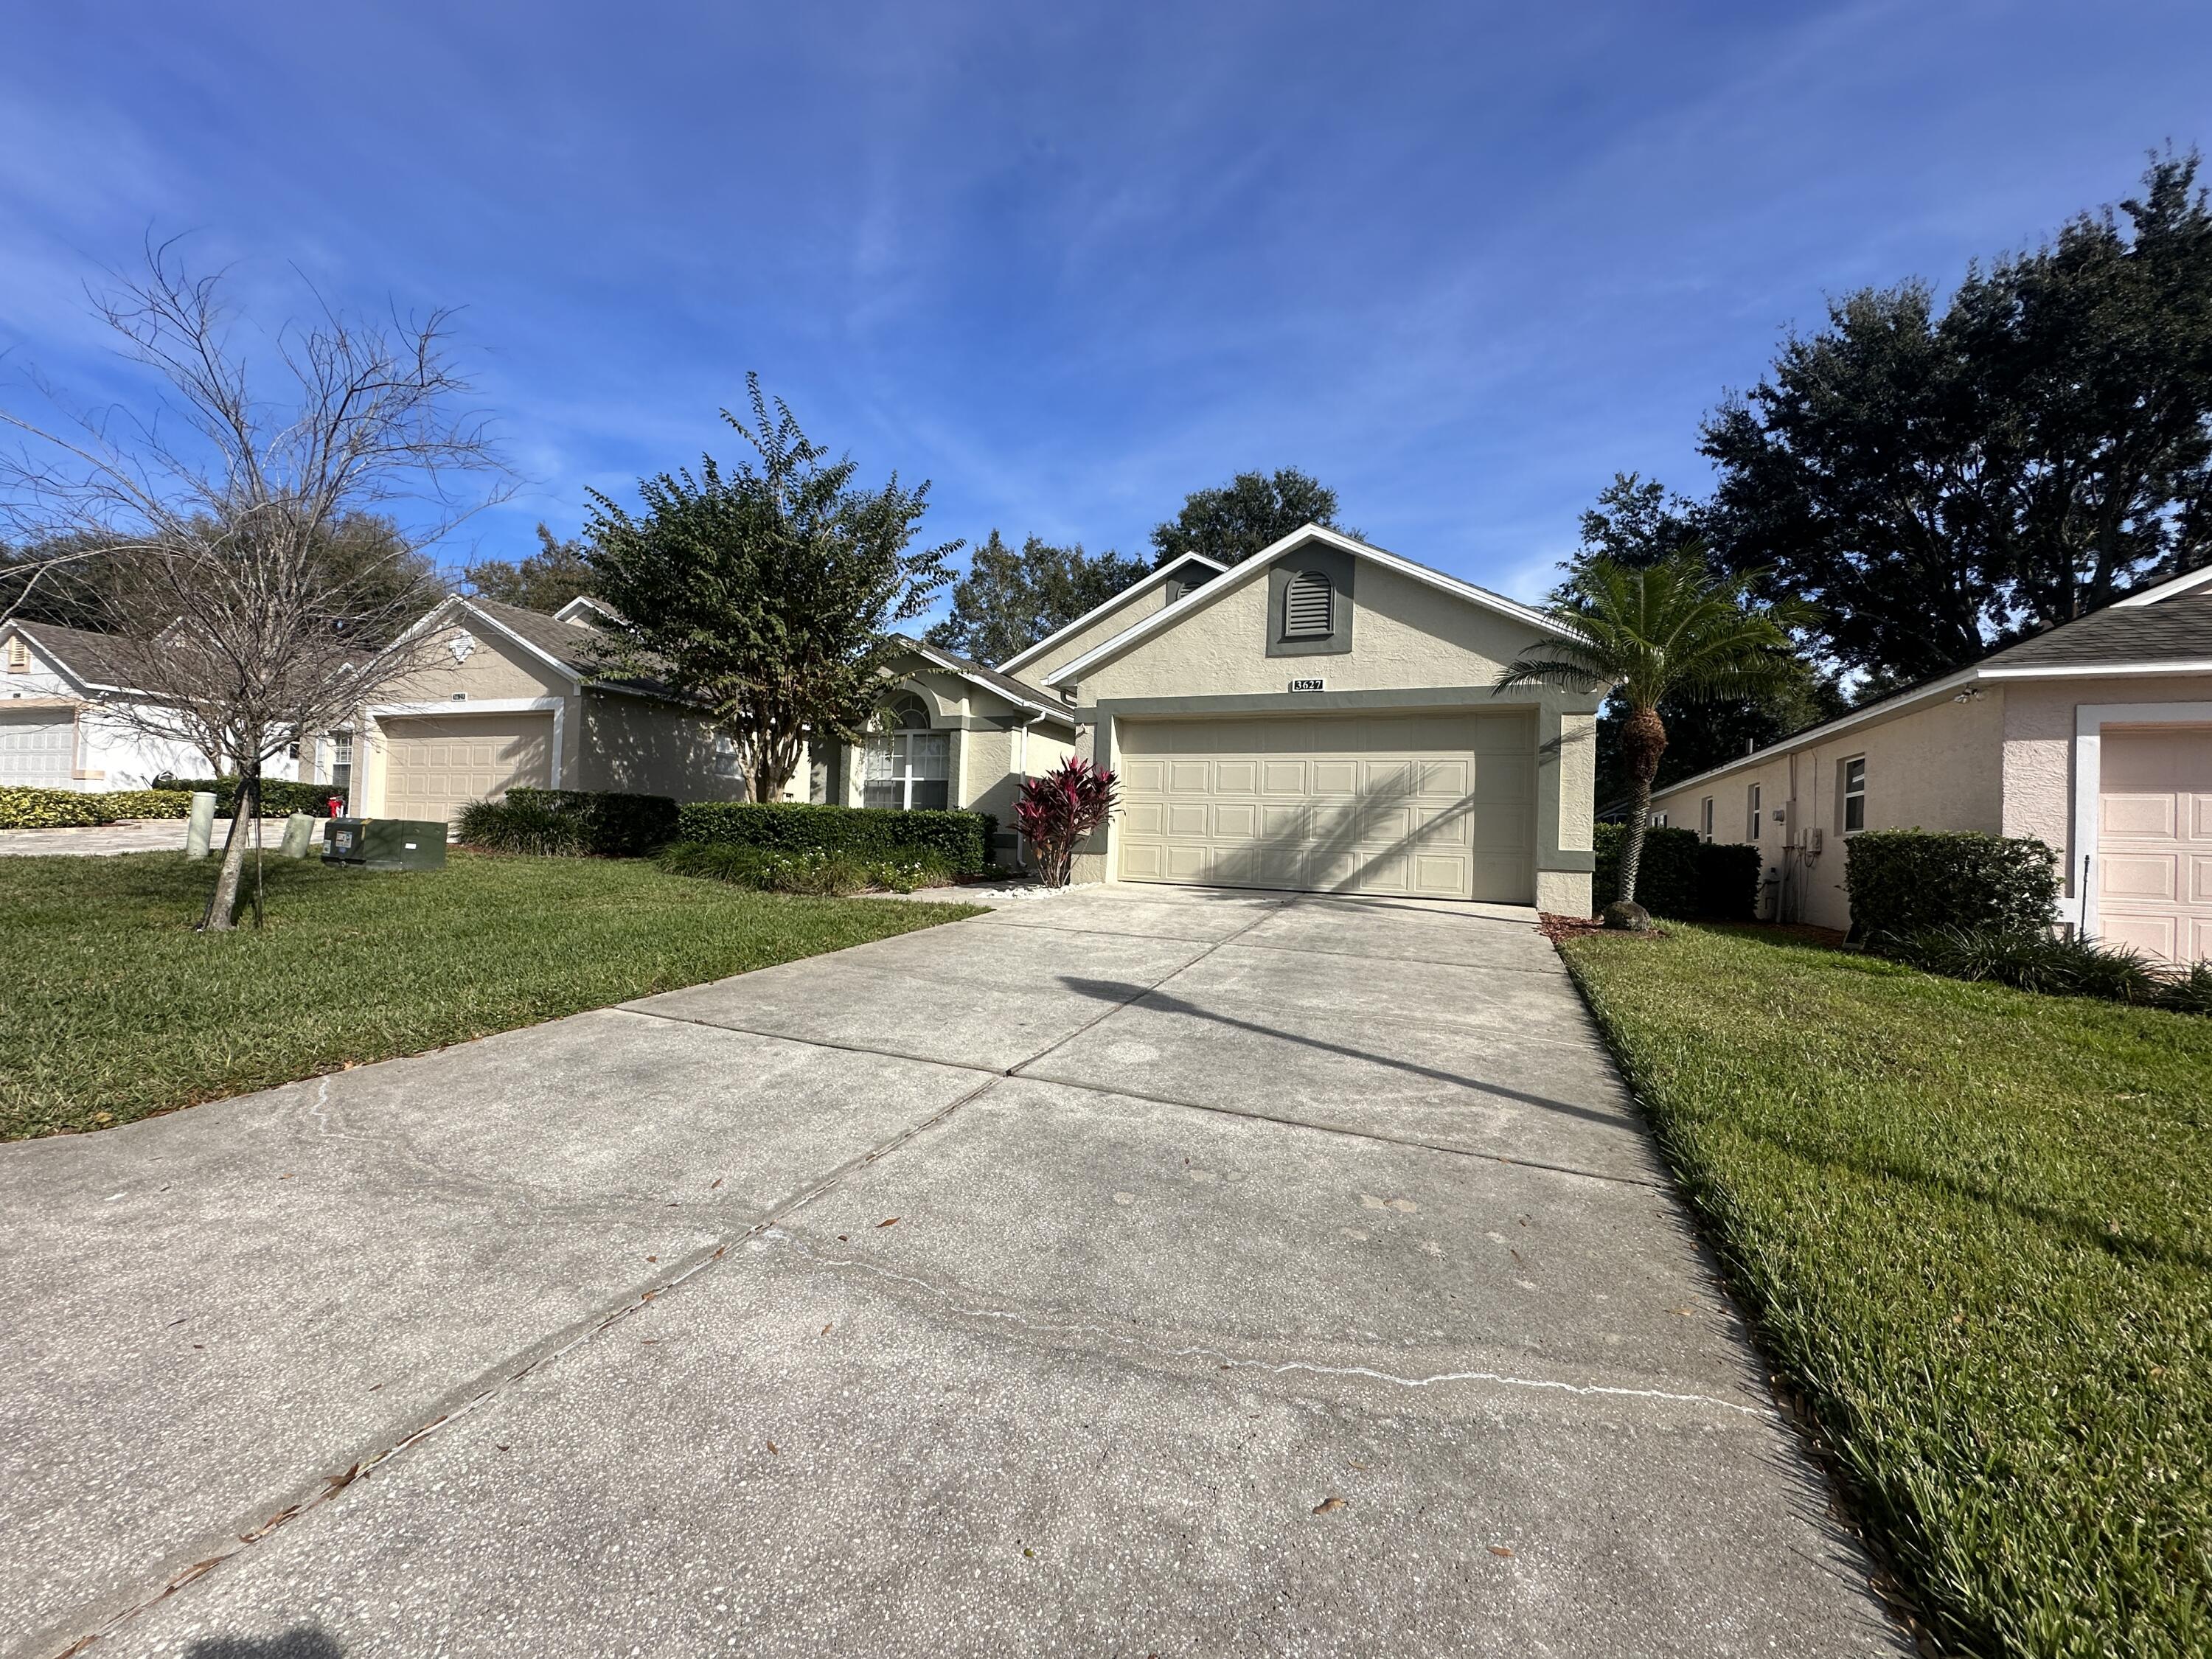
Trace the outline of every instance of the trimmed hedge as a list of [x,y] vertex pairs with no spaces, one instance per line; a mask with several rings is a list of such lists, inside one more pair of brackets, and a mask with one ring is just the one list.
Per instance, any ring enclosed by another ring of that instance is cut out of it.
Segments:
[[600,856],[630,857],[647,855],[677,838],[679,806],[672,797],[610,791],[568,791],[523,787],[509,788],[505,798],[508,804],[538,807],[574,817],[581,830],[585,851]]
[[1975,833],[1883,830],[1856,834],[1846,842],[1845,881],[1855,935],[1900,937],[1938,928],[2017,933],[2048,927],[2059,889],[2055,854],[2039,839],[2001,837]]
[[[260,784],[260,811],[262,817],[280,817],[301,812],[317,818],[329,817],[328,804],[332,796],[346,793],[328,783],[307,783],[264,778]],[[206,792],[216,794],[217,816],[229,816],[239,781],[236,778],[185,780],[165,778],[155,780],[156,788],[162,791]]]
[[149,790],[87,793],[28,787],[0,787],[0,830],[95,827],[134,818],[184,818],[190,814],[190,794],[162,790]]
[[[1705,842],[1692,830],[1672,827],[1647,828],[1638,875],[1637,901],[1653,915],[1677,919],[1736,922],[1753,921],[1764,868],[1759,848],[1747,843]],[[1595,825],[1596,862],[1593,886],[1594,909],[1601,911],[1619,896],[1620,860],[1627,828],[1616,823]]]
[[473,800],[464,804],[454,823],[454,836],[462,845],[483,850],[537,856],[581,856],[590,851],[586,826],[580,814],[538,802],[509,799],[501,801]]
[[693,802],[678,809],[678,839],[684,842],[735,844],[783,852],[848,852],[871,862],[918,856],[933,857],[955,873],[974,873],[988,867],[998,822],[989,814],[969,811],[847,807],[835,805],[798,803]]
[[716,880],[763,891],[840,897],[876,888],[903,894],[945,882],[950,872],[933,854],[905,854],[888,859],[866,860],[847,850],[786,852],[735,843],[679,842],[662,850],[657,860],[662,868],[676,875]]

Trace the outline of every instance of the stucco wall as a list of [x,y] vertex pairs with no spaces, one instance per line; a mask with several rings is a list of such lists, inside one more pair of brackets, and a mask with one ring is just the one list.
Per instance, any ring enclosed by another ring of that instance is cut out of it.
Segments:
[[1268,656],[1268,582],[1253,578],[1080,678],[1079,697],[1083,705],[1111,699],[1238,693],[1282,693],[1291,678],[1322,677],[1330,691],[1487,684],[1496,679],[1504,665],[1544,635],[1511,618],[1443,593],[1380,566],[1362,560],[1354,578],[1352,648],[1347,653],[1289,658]]
[[582,699],[583,738],[575,787],[662,794],[681,800],[741,800],[746,794],[745,780],[735,768],[718,769],[714,729],[708,722],[672,705],[617,692],[590,690]]
[[[1784,878],[1796,897],[1796,920],[1841,930],[1849,925],[1840,776],[1844,759],[1866,757],[1865,828],[1998,832],[2002,827],[2005,709],[2012,690],[1986,686],[1982,697],[1960,705],[1947,699],[1851,729],[1705,783],[1661,793],[1652,803],[1674,827],[1699,830],[1705,797],[1715,800],[1714,840],[1741,842],[1747,840],[1748,789],[1754,781],[1763,785],[1763,832],[1759,840],[1766,872]],[[1820,830],[1820,850],[1811,850],[1809,830]]]
[[2061,853],[2068,896],[2075,896],[2083,851],[2073,844],[2074,742],[2077,708],[2083,705],[2212,702],[2212,677],[2117,676],[2106,678],[2050,680],[2014,684],[2006,690],[2002,778],[2002,833],[2040,838]]
[[1083,629],[1075,632],[1012,672],[1022,679],[1040,685],[1047,674],[1138,623],[1166,606],[1166,581],[1155,580],[1145,589]]
[[[424,661],[369,699],[370,708],[429,705],[409,709],[413,713],[489,713],[480,706],[488,702],[560,699],[560,763],[555,780],[560,787],[589,787],[582,783],[583,699],[578,690],[548,665],[505,637],[463,618],[433,632]],[[372,730],[356,738],[354,809],[373,814],[383,810],[388,754],[380,730]],[[473,641],[465,658],[457,659],[447,647],[465,632]]]

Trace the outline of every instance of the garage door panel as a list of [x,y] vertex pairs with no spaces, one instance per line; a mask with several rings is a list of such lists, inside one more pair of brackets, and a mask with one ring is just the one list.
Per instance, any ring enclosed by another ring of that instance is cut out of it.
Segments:
[[74,716],[70,712],[44,709],[31,711],[0,711],[0,787],[66,787],[72,780],[75,761],[76,735]]
[[2212,728],[2172,726],[2160,728],[2106,728],[2100,741],[2096,863],[2097,932],[2102,938],[2163,960],[2188,963],[2212,954]]
[[[1123,723],[1126,782],[1121,872],[1123,878],[1524,902],[1533,896],[1534,738],[1526,715],[1395,714]],[[1143,756],[1174,754],[1164,776],[1139,776]]]
[[1124,760],[1121,769],[1121,775],[1125,790],[1133,793],[1157,793],[1164,787],[1165,763],[1155,759],[1129,758]]
[[384,817],[451,822],[469,800],[495,798],[514,787],[548,787],[551,779],[552,724],[550,714],[526,713],[386,718],[379,723],[385,768]]

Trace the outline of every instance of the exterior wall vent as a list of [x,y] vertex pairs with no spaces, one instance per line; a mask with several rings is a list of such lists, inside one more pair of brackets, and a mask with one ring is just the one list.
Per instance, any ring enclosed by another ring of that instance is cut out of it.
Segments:
[[1316,571],[1301,571],[1292,577],[1286,589],[1285,605],[1285,637],[1291,639],[1327,638],[1334,630],[1333,588],[1327,576]]

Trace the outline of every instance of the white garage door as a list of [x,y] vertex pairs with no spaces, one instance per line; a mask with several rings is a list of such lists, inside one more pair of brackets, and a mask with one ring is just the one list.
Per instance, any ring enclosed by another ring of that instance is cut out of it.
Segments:
[[514,713],[447,716],[388,718],[380,721],[385,750],[384,817],[453,822],[463,805],[473,799],[495,799],[512,786],[547,787],[551,776],[552,725],[550,714]]
[[1126,721],[1115,726],[1122,789],[1119,871],[1121,879],[1526,902],[1534,901],[1534,763],[1533,724],[1526,714],[1426,714]]
[[0,787],[68,787],[74,765],[75,724],[71,711],[50,708],[10,710],[0,705]]
[[2096,932],[2106,939],[2173,963],[2212,958],[2212,726],[2134,730],[2106,728],[2100,740]]

